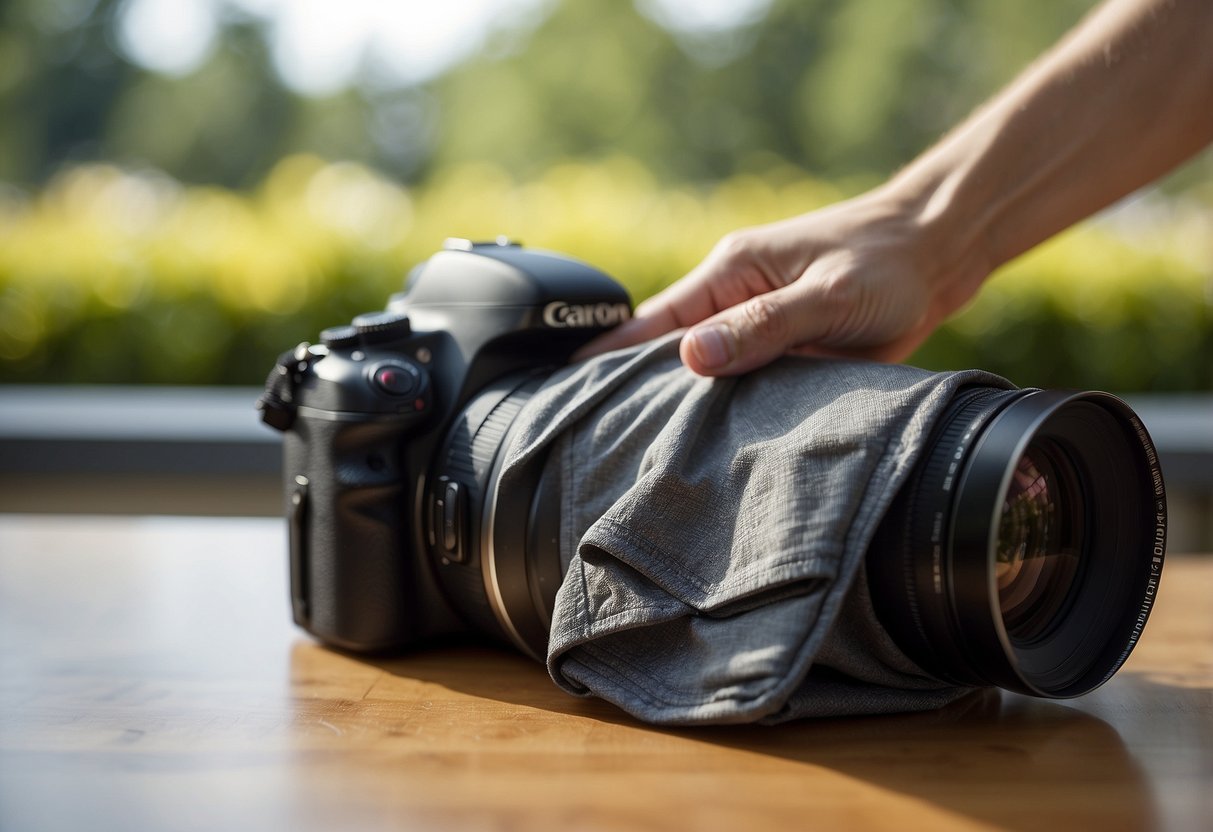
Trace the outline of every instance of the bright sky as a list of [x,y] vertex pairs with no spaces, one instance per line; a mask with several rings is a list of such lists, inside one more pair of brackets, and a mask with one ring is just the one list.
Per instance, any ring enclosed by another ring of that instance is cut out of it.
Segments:
[[[151,69],[174,75],[185,75],[204,61],[216,44],[217,18],[226,6],[269,20],[272,51],[277,69],[290,87],[307,94],[321,95],[339,90],[353,79],[364,59],[370,56],[394,82],[409,83],[426,80],[478,49],[493,26],[541,15],[552,0],[284,0],[126,0],[118,33],[121,47],[133,59]],[[767,8],[772,0],[638,0],[639,7],[666,27],[694,32],[725,29],[754,19]]]

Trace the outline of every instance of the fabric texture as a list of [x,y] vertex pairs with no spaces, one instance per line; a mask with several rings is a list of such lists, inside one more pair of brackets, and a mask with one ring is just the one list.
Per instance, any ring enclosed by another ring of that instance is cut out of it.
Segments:
[[915,461],[935,420],[959,387],[974,384],[1009,388],[1007,381],[978,371],[936,374],[909,367],[833,360],[788,358],[739,379],[706,379],[688,372],[678,360],[676,335],[567,368],[550,379],[521,413],[522,430],[509,449],[501,487],[508,488],[511,475],[544,449],[559,456],[562,479],[561,554],[568,566],[556,599],[548,656],[551,678],[572,694],[601,696],[642,720],[664,724],[775,722],[801,717],[882,713],[939,707],[969,692],[934,680],[904,656],[881,626],[869,600],[862,562],[878,523]]

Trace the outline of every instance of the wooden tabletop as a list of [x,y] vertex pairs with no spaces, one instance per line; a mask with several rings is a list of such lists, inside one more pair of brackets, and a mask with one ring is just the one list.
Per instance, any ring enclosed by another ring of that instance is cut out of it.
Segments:
[[517,830],[1006,829],[1212,829],[1213,812],[1213,557],[1170,557],[1158,600],[1142,643],[1117,678],[1085,698],[1061,703],[990,692],[928,714],[803,722],[777,727],[668,730],[642,725],[601,701],[574,699],[555,688],[540,665],[506,650],[466,645],[371,662],[318,647],[288,622],[283,524],[269,520],[74,518],[0,515],[0,830],[268,830],[453,829]]

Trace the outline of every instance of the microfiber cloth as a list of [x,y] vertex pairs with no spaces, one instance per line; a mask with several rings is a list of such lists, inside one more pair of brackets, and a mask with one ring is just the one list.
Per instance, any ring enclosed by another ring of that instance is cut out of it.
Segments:
[[930,677],[901,652],[879,622],[867,592],[863,562],[874,531],[923,449],[931,427],[961,386],[1012,387],[1007,381],[980,371],[941,373],[879,363],[789,357],[740,378],[697,377],[680,364],[677,335],[565,368],[551,378],[520,413],[521,431],[508,449],[501,487],[540,452],[556,453],[562,482],[560,550],[567,569],[555,602],[547,660],[552,679],[572,694],[601,696],[642,720],[660,724],[726,724],[918,710],[942,706],[969,692]]

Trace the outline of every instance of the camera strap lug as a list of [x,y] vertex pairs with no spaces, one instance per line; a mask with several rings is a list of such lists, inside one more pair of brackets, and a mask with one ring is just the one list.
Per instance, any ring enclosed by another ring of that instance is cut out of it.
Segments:
[[256,403],[256,408],[261,414],[262,422],[280,431],[287,431],[294,422],[296,414],[296,405],[294,399],[294,391],[302,376],[318,357],[311,349],[311,345],[306,341],[301,343],[291,350],[281,354],[266,380],[265,390]]

